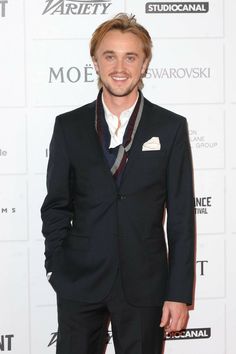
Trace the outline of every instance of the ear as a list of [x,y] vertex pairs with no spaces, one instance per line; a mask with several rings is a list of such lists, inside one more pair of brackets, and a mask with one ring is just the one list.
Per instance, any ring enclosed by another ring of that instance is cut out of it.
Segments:
[[144,75],[145,74],[148,67],[149,61],[149,60],[150,59],[146,58],[143,63],[141,71],[141,74]]
[[99,71],[99,70],[96,58],[95,57],[94,55],[92,58],[93,64],[95,68],[97,74]]

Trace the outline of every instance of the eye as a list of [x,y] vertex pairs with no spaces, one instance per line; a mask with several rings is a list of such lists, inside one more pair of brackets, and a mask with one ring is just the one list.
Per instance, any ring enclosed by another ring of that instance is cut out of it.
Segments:
[[131,55],[133,56],[130,55],[129,57],[128,55],[126,59],[128,63],[130,63],[134,62],[136,58],[134,57],[136,56]]
[[114,55],[109,54],[105,56],[105,58],[108,62],[109,60],[109,62],[114,60]]

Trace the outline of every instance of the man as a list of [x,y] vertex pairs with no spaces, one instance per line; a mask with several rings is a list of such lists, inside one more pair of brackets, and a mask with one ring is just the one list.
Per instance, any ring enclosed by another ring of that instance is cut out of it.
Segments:
[[[188,306],[192,301],[194,246],[194,224],[192,167],[186,122],[184,118],[149,102],[141,93],[142,81],[151,58],[151,39],[147,31],[135,21],[135,17],[121,14],[100,25],[93,34],[90,45],[90,52],[98,76],[101,89],[95,102],[57,117],[50,147],[47,181],[48,193],[42,207],[43,233],[45,237],[45,264],[49,279],[57,294],[58,316],[58,331],[57,354],[104,354],[108,321],[111,321],[115,349],[117,354],[158,354],[162,353],[163,331],[169,332],[184,329],[188,315]],[[168,258],[163,228],[165,209],[167,213]]]

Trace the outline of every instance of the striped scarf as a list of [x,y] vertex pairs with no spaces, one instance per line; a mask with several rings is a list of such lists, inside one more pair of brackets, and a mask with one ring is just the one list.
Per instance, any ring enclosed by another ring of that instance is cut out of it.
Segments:
[[[116,151],[115,157],[110,165],[110,170],[112,174],[115,179],[119,178],[122,174],[128,160],[128,153],[131,148],[136,131],[141,118],[144,102],[144,98],[140,90],[139,93],[139,97],[134,109],[132,113],[125,131],[122,144],[116,149],[109,149],[115,151]],[[105,131],[103,121],[105,120],[105,116],[102,101],[102,88],[99,92],[96,102],[95,125],[96,130],[98,134],[103,150],[105,147]]]

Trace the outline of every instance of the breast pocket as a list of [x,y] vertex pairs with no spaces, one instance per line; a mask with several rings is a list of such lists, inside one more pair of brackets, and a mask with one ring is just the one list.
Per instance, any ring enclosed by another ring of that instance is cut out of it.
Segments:
[[137,157],[137,162],[136,166],[138,166],[138,169],[143,171],[141,172],[147,171],[147,173],[152,173],[150,172],[161,174],[159,173],[164,173],[167,163],[167,155],[166,151],[161,150],[163,151],[156,150],[158,151],[140,151]]

